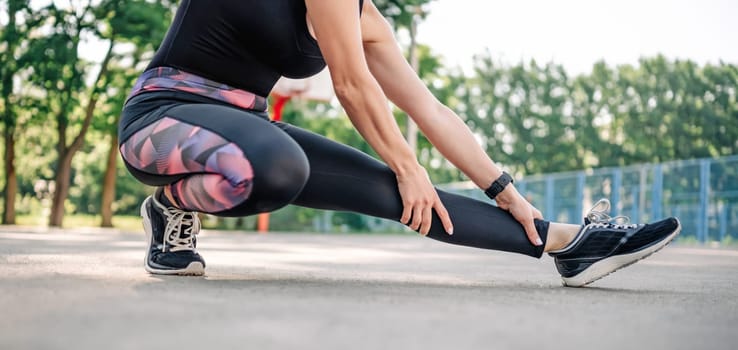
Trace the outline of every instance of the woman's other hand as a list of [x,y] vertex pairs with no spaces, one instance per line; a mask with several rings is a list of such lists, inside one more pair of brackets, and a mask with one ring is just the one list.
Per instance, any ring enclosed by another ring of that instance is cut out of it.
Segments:
[[534,219],[543,219],[542,213],[526,200],[522,196],[512,184],[510,184],[500,193],[499,193],[495,199],[499,207],[507,211],[523,226],[530,241],[533,245],[538,246],[542,245],[543,243],[534,224]]

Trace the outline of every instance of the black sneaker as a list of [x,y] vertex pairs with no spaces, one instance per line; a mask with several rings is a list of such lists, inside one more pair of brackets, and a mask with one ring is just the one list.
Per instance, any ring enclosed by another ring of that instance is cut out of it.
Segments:
[[[651,255],[665,246],[679,234],[681,226],[677,218],[670,218],[650,224],[627,224],[628,218],[621,216],[612,218],[607,214],[610,204],[608,200],[604,199],[597,202],[585,219],[585,224],[569,245],[563,249],[549,252],[554,259],[558,272],[561,274],[564,286],[579,287],[591,283],[617,270],[632,264]],[[599,206],[604,206],[605,210],[595,210]]]
[[200,221],[196,213],[188,212],[172,207],[166,207],[158,201],[155,194],[145,199],[141,207],[141,214],[148,244],[145,260],[145,270],[153,274],[176,275],[204,275],[205,260],[196,252],[196,236],[200,230]]

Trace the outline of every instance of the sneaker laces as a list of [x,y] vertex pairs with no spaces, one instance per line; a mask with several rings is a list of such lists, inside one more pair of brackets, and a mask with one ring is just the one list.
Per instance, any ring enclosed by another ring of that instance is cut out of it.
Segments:
[[586,215],[585,218],[585,225],[593,225],[593,227],[610,227],[618,229],[628,229],[638,227],[634,224],[630,224],[630,217],[622,215],[611,217],[609,213],[611,207],[610,200],[603,198],[596,202]]
[[162,246],[162,252],[167,251],[167,245],[169,245],[169,251],[173,252],[186,250],[195,251],[195,237],[199,232],[201,228],[201,223],[196,212],[190,212],[174,207],[167,207],[160,203],[154,196],[153,200],[156,206],[158,206],[166,217],[166,225],[164,235],[164,244]]
[[170,207],[163,211],[167,218],[167,223],[164,236],[166,243],[170,245],[170,251],[174,252],[179,251],[186,250],[195,251],[194,240],[195,235],[199,233],[201,226],[200,221],[195,212],[187,212],[177,208]]

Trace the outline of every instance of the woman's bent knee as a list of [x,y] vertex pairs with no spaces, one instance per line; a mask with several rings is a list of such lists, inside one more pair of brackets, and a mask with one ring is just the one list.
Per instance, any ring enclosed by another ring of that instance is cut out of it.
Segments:
[[255,175],[253,181],[253,204],[258,212],[266,212],[278,209],[291,203],[301,192],[308,180],[310,172],[309,163],[304,151],[291,139],[285,135],[286,140],[281,140],[268,149],[263,149],[254,155],[254,169]]

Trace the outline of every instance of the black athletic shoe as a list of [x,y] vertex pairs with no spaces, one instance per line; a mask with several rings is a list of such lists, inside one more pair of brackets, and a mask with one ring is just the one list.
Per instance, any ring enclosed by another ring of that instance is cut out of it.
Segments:
[[[621,216],[612,218],[606,213],[611,205],[608,200],[604,199],[597,202],[585,219],[585,224],[572,242],[566,247],[560,250],[548,252],[554,258],[558,272],[561,274],[564,286],[577,287],[584,286],[601,278],[621,268],[625,267],[645,258],[664,247],[680,233],[681,226],[677,218],[670,218],[650,224],[627,224],[628,218]],[[599,206],[605,206],[606,210],[594,210]]]
[[178,275],[204,275],[205,260],[196,252],[196,237],[200,229],[200,221],[196,213],[188,212],[172,207],[168,208],[159,202],[155,195],[147,197],[141,207],[141,214],[148,244],[145,260],[145,270],[153,274]]

